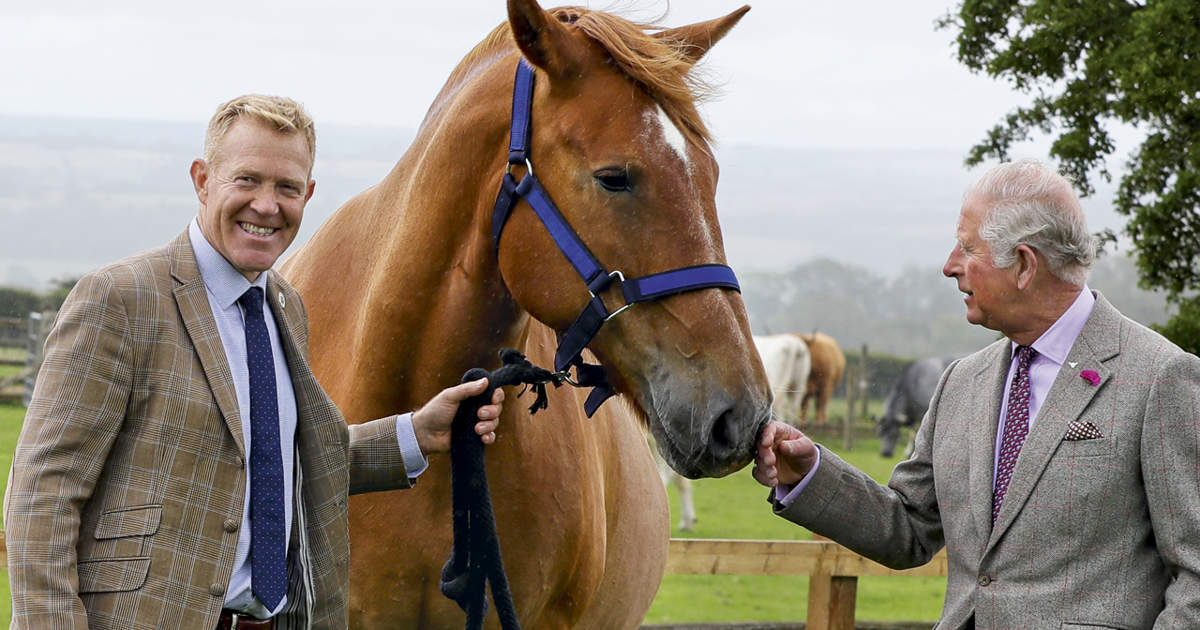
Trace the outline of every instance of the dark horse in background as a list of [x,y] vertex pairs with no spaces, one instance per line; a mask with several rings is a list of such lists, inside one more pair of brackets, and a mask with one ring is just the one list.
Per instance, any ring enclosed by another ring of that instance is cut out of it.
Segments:
[[[607,13],[572,7],[545,11],[533,0],[508,0],[508,19],[461,61],[433,103],[408,151],[383,180],[343,205],[282,268],[308,306],[312,369],[351,424],[418,406],[473,367],[496,368],[498,347],[515,347],[538,366],[553,366],[558,334],[567,330],[594,297],[526,200],[516,204],[496,244],[492,213],[506,168],[523,177],[531,168],[569,225],[604,268],[632,280],[671,270],[726,263],[715,200],[717,165],[695,102],[700,87],[690,73],[694,65],[745,14],[748,6],[716,20],[665,30],[644,27]],[[603,325],[587,346],[586,361],[599,363],[619,397],[585,418],[584,391],[551,387],[548,410],[531,417],[527,401],[510,397],[486,461],[498,531],[518,618],[526,629],[632,629],[640,626],[662,580],[668,556],[669,515],[666,496],[642,431],[648,427],[670,467],[687,477],[722,476],[742,468],[753,458],[756,438],[770,415],[770,391],[740,294],[731,288],[705,288],[639,303]],[[349,611],[352,628],[444,630],[463,628],[464,613],[437,588],[452,539],[449,457],[434,455],[417,485],[410,490],[354,496],[348,505],[351,543]],[[515,72],[521,58],[534,67],[528,162],[508,164]],[[612,313],[624,305],[624,278],[594,290]],[[403,80],[401,68],[382,80]],[[491,612],[486,627],[499,626]]]
[[[924,417],[941,376],[949,365],[960,357],[956,356],[926,358],[913,362],[903,369],[896,382],[886,398],[883,416],[877,420],[877,431],[881,438],[881,456],[891,458],[900,437],[902,427],[916,427]],[[911,456],[911,444],[905,456]]]

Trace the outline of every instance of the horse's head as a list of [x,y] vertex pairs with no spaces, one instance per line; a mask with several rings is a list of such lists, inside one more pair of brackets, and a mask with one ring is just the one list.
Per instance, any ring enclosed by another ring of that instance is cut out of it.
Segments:
[[[638,25],[605,13],[571,7],[545,12],[532,0],[509,0],[509,19],[512,35],[523,56],[536,68],[529,155],[533,170],[566,221],[604,268],[630,279],[691,266],[726,262],[715,204],[718,167],[708,145],[708,133],[694,105],[699,85],[689,73],[698,59],[742,17],[748,6],[720,19],[650,34]],[[740,294],[730,288],[706,288],[639,303],[603,324],[588,346],[604,366],[608,379],[643,416],[671,467],[688,477],[725,475],[742,467],[753,457],[755,440],[769,415],[770,395],[766,377],[751,340],[748,320]],[[592,298],[580,276],[526,202],[519,203],[505,225],[498,248],[501,275],[514,298],[530,314],[560,332],[569,328]],[[613,313],[625,304],[619,280],[597,293]]]
[[880,451],[881,456],[891,458],[900,437],[900,428],[910,423],[901,402],[901,398],[894,388],[889,394],[885,402],[883,415],[874,419],[876,424],[876,431],[881,440]]

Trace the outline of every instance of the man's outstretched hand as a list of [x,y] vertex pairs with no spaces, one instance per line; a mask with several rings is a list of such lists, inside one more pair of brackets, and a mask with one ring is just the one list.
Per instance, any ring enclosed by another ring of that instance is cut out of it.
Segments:
[[793,426],[777,421],[773,421],[767,424],[760,436],[753,473],[754,478],[764,486],[775,487],[781,484],[794,485],[806,476],[817,460],[817,448],[813,441]]

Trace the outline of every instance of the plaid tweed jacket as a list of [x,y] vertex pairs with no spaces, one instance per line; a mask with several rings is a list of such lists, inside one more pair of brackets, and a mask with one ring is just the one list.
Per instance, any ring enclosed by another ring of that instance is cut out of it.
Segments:
[[[1098,293],[1095,307],[1052,386],[1021,451],[995,527],[991,523],[993,464],[1000,403],[1010,360],[1010,342],[1005,338],[951,365],[943,375],[917,437],[914,457],[897,465],[887,486],[881,486],[830,452],[822,449],[820,467],[798,500],[776,512],[887,566],[903,569],[924,564],[945,544],[948,552],[949,576],[940,630],[963,628],[973,613],[977,629],[1200,629],[1200,360],[1122,315]],[[1080,372],[1093,369],[1100,379],[1095,385]],[[1084,440],[1076,427],[1095,425]]]
[[[214,629],[232,571],[246,485],[241,421],[232,377],[186,231],[167,245],[113,264],[82,278],[63,306],[46,344],[45,358],[19,440],[5,508],[14,628]],[[268,300],[277,321],[294,386],[298,411],[295,516],[289,552],[289,604],[277,618],[283,628],[346,628],[347,622],[348,559],[347,494],[409,487],[392,417],[350,427],[316,381],[307,361],[307,321],[300,295],[272,270],[268,280]]]

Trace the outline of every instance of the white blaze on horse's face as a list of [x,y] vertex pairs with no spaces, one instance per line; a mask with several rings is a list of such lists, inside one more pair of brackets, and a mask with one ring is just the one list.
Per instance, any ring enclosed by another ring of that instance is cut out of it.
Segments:
[[671,148],[684,164],[686,171],[690,179],[692,166],[690,160],[687,140],[675,124],[660,106],[656,106],[651,110],[647,111],[645,115],[647,134],[649,136],[651,130],[657,127],[661,139],[647,138],[652,142],[661,142]]

